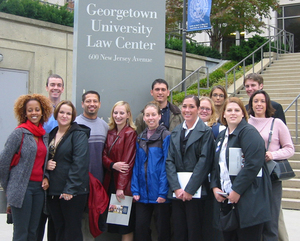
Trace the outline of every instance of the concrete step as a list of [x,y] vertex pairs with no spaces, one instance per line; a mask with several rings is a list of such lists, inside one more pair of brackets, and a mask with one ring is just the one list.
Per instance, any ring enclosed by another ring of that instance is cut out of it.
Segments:
[[300,210],[300,199],[283,198],[282,198],[282,207],[285,209],[291,209]]
[[[271,96],[272,94],[276,94],[281,92],[281,93],[285,93],[287,97],[289,94],[290,93],[300,93],[300,83],[299,86],[294,85],[292,86],[286,86],[286,85],[279,87],[272,87],[264,88],[265,91]],[[239,91],[239,94],[242,94],[247,95],[245,90],[243,89]],[[295,97],[297,96],[296,94]],[[284,89],[284,92],[283,91]]]
[[300,179],[296,178],[293,178],[282,182],[282,186],[288,188],[299,188],[300,190]]
[[300,189],[294,188],[284,188],[283,187],[282,192],[283,190],[282,197],[286,198],[299,199],[300,201]]
[[[279,78],[282,79],[276,82],[274,81],[270,82],[266,82],[264,85],[264,90],[272,89],[276,89],[278,88],[282,90],[282,88],[294,86],[295,87],[300,86],[300,82],[299,79],[296,79],[300,77],[295,77],[295,79],[296,80],[287,80],[283,78]],[[300,73],[299,74],[300,76]]]
[[262,75],[264,76],[262,77],[272,74],[282,75],[281,76],[286,73],[291,74],[292,76],[297,74],[298,73],[299,73],[300,64],[294,66],[290,66],[286,65],[287,66],[282,65],[278,65],[274,64],[274,70],[272,67],[272,69],[270,68],[265,70]]

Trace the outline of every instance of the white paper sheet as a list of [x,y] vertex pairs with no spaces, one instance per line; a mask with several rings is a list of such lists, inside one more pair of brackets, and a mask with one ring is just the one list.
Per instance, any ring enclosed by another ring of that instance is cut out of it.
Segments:
[[[186,189],[185,188],[189,181],[191,177],[192,173],[193,172],[178,172],[177,175],[180,185],[182,189]],[[202,186],[199,187],[199,188],[193,196],[193,198],[201,198],[201,188]],[[176,197],[175,193],[173,193],[173,197]]]
[[121,202],[118,201],[115,194],[111,194],[111,199],[109,204],[107,220],[107,223],[113,224],[117,224],[121,225],[128,226],[131,210],[132,205],[132,201],[133,197],[127,196],[125,196],[125,199],[121,199]]

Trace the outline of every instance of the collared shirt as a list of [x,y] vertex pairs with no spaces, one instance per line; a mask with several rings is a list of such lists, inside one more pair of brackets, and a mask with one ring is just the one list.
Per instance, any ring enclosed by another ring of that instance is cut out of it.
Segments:
[[168,102],[166,107],[162,109],[161,110],[161,118],[159,122],[159,124],[163,124],[169,131],[169,125],[170,113],[169,102]]
[[232,184],[231,182],[227,165],[226,160],[226,152],[228,141],[229,134],[228,133],[228,129],[227,127],[225,134],[224,139],[220,153],[219,159],[220,173],[221,184],[221,188],[224,192],[229,193],[232,191],[231,186],[232,188]]
[[199,117],[197,117],[197,119],[192,127],[189,129],[188,128],[186,124],[186,121],[183,122],[183,129],[185,129],[185,138],[189,133],[189,132],[193,130],[196,126],[199,120]]

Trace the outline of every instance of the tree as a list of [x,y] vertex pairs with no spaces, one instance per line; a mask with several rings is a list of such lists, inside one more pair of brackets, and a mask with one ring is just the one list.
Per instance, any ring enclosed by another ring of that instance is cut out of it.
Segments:
[[170,32],[178,29],[179,24],[182,23],[183,15],[183,0],[166,0],[166,32]]
[[[265,23],[261,21],[262,18],[266,18],[270,17],[270,10],[277,10],[279,6],[277,0],[247,0],[249,1],[241,0],[212,0],[211,17],[211,30],[204,30],[208,33],[211,42],[211,46],[215,49],[219,50],[220,43],[224,36],[226,36],[233,32],[240,31],[256,32],[261,33],[261,27],[265,26]],[[177,0],[166,0],[167,6],[167,11],[166,16],[167,20],[171,16],[175,19],[177,15],[178,17],[177,21],[183,20],[182,19],[182,15],[179,19],[178,12],[182,13],[182,5],[183,1]],[[176,15],[173,9],[177,7],[181,9],[176,9]],[[181,5],[179,4],[181,1]]]
[[262,32],[260,28],[265,26],[265,23],[260,20],[263,18],[270,18],[270,10],[277,10],[279,6],[277,0],[251,0],[247,1],[241,0],[212,0],[211,18],[211,22],[212,30],[206,30],[210,38],[211,42],[211,46],[215,49],[219,49],[221,40],[226,36],[233,32],[240,31],[256,32],[258,33]]

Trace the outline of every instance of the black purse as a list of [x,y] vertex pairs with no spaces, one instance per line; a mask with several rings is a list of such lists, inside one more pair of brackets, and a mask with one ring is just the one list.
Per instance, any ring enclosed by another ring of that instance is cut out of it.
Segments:
[[[239,225],[236,210],[236,208],[234,204],[222,204],[227,206],[227,208],[221,208],[220,211],[220,222],[221,230],[227,232],[232,231],[238,228]],[[229,211],[227,210],[230,209]]]
[[[290,164],[287,159],[282,159],[284,160],[272,160],[268,162],[267,163],[267,164],[272,182],[273,181],[281,181],[290,179],[296,176]],[[271,142],[271,138],[273,133],[273,127],[275,119],[275,117],[272,121],[271,127],[270,129],[268,142],[267,149],[267,151]]]
[[13,221],[11,208],[9,205],[7,208],[6,214],[7,212],[7,221],[6,219],[7,224],[13,224]]

